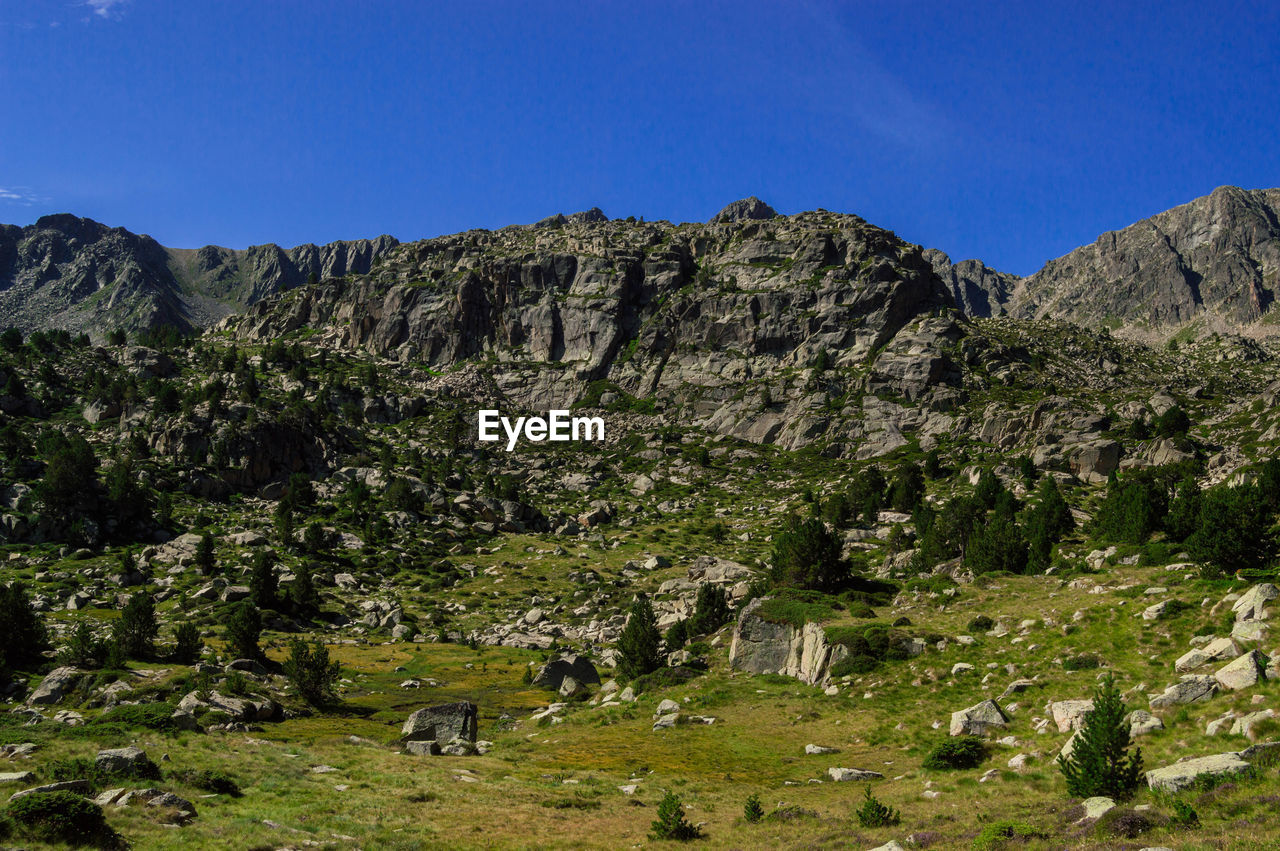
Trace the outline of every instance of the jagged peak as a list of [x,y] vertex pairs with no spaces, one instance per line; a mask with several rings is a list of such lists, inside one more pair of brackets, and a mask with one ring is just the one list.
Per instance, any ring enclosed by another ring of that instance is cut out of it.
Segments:
[[776,210],[755,195],[732,202],[712,217],[709,223],[714,224],[721,224],[732,223],[747,220],[763,220],[772,218],[778,215]]

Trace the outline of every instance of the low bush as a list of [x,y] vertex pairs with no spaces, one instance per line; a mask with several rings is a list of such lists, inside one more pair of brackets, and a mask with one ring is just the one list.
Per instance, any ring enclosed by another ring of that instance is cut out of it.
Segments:
[[1070,671],[1093,670],[1099,668],[1103,661],[1097,656],[1093,654],[1081,654],[1076,656],[1070,657],[1063,661],[1063,670]]
[[923,767],[936,770],[956,770],[974,768],[978,766],[987,758],[988,752],[985,742],[977,736],[948,737],[938,744],[924,760]]
[[211,793],[226,795],[232,797],[240,797],[242,793],[238,784],[232,777],[224,772],[208,769],[196,770],[188,769],[169,773],[170,777],[177,781]]
[[986,824],[975,839],[972,846],[973,851],[995,851],[1003,846],[1007,840],[1018,840],[1024,843],[1029,840],[1047,838],[1048,834],[1044,831],[1030,824],[1008,820],[1003,820]]
[[9,804],[7,814],[19,832],[39,841],[106,845],[116,836],[105,820],[101,807],[79,795],[64,791],[31,793]]
[[985,615],[979,615],[972,619],[968,624],[967,629],[971,632],[984,633],[994,629],[995,623],[993,619]]

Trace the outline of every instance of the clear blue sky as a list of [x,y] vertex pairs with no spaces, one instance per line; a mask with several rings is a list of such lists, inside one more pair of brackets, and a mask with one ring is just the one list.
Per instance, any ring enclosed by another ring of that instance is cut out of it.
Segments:
[[1280,3],[778,2],[332,2],[325,0],[0,0],[0,221],[25,224],[48,212],[71,212],[152,235],[167,246],[293,244],[390,234],[404,240],[521,222],[598,205],[610,215],[703,221],[732,199],[755,193],[787,213],[820,207],[856,213],[915,242],[1024,274],[1096,236],[1225,185],[1280,186]]

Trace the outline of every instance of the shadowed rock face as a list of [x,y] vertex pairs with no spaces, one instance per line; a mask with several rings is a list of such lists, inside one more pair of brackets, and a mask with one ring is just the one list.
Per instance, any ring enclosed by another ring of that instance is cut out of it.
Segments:
[[1020,279],[1015,275],[999,272],[987,266],[980,260],[964,260],[954,264],[948,255],[936,249],[926,249],[921,253],[933,266],[938,275],[948,287],[957,306],[968,316],[987,318],[1005,314],[1005,307]]
[[713,224],[725,224],[750,220],[766,220],[775,217],[777,213],[771,206],[754,196],[753,196],[730,203],[709,221]]
[[163,248],[153,238],[66,214],[45,216],[29,227],[0,226],[0,327],[16,327],[25,332],[52,328],[86,332],[100,340],[110,328],[133,330],[169,325],[184,331],[205,327],[263,297],[301,285],[313,274],[318,278],[367,273],[377,259],[398,244],[393,238],[301,246],[287,250],[269,244],[240,251],[211,246],[193,250]]
[[1090,326],[1105,322],[1167,327],[1203,317],[1233,326],[1254,322],[1272,307],[1280,279],[1280,189],[1248,190],[1223,186],[1209,195],[1119,230],[1101,235],[1096,241],[1047,264],[1043,269],[1021,282],[1008,306],[1012,316],[1062,319]]

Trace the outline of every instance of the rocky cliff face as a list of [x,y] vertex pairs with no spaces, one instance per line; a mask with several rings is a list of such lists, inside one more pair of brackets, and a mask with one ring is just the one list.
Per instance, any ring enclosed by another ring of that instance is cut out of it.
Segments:
[[[904,442],[900,432],[918,412],[948,400],[960,376],[947,351],[962,334],[948,291],[918,249],[854,216],[819,212],[697,225],[585,221],[472,232],[401,246],[368,277],[324,282],[261,301],[224,325],[247,342],[267,341],[302,328],[319,329],[322,340],[440,369],[470,360],[482,362],[508,404],[535,409],[569,406],[605,380],[611,394],[652,400],[745,439],[791,446],[810,443],[820,436],[837,446],[833,451],[881,452]],[[863,416],[865,393],[903,396],[919,406]],[[873,431],[889,436],[869,449],[863,438]]]
[[795,678],[809,685],[817,685],[826,681],[831,665],[848,655],[847,647],[828,643],[821,624],[807,622],[800,629],[789,624],[773,623],[762,618],[758,612],[766,597],[751,602],[741,612],[734,630],[729,656],[731,668],[755,674],[778,674]]
[[150,237],[69,215],[51,215],[28,227],[0,226],[0,327],[16,327],[25,332],[50,328],[87,332],[99,339],[112,328],[131,330],[169,325],[185,331],[204,327],[270,294],[301,285],[313,274],[319,278],[368,273],[374,262],[398,244],[393,238],[301,246],[286,251],[274,245],[256,246],[242,252],[211,246],[195,250],[165,249]]
[[947,285],[956,304],[966,315],[987,318],[1006,314],[1005,307],[1020,279],[1017,276],[993,270],[980,260],[971,259],[953,263],[948,255],[936,249],[926,249],[922,254],[933,266],[938,275]]
[[1119,230],[1101,235],[1098,240],[1050,263],[1017,286],[1008,308],[1014,316],[1062,319],[1091,326],[1106,324],[1165,329],[1202,318],[1211,327],[1237,327],[1257,322],[1270,312],[1280,281],[1280,189],[1247,190],[1223,186],[1209,195]]

